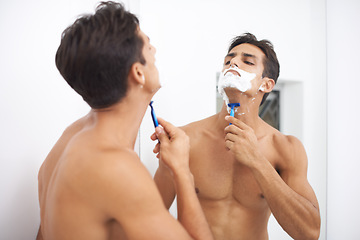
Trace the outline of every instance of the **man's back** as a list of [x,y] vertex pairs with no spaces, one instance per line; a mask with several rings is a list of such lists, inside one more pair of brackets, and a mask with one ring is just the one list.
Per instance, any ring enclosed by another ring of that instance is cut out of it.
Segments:
[[[39,172],[39,194],[43,234],[45,239],[109,239],[110,234],[121,234],[121,228],[119,224],[109,218],[101,207],[96,206],[96,200],[88,193],[96,190],[98,182],[95,173],[101,171],[101,155],[110,149],[106,150],[106,143],[100,141],[104,139],[91,137],[94,130],[91,126],[90,120],[86,117],[76,122],[67,128],[52,150],[47,157]],[[96,158],[97,153],[100,158]]]

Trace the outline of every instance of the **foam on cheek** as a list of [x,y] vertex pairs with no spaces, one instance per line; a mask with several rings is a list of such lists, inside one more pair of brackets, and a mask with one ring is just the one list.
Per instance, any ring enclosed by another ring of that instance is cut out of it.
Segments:
[[[256,73],[250,73],[242,70],[236,67],[235,68],[231,67],[228,69],[224,70],[222,74],[220,74],[220,76],[218,84],[218,91],[223,98],[226,103],[226,105],[229,104],[229,99],[225,91],[225,88],[234,88],[240,91],[241,92],[245,92],[252,88],[252,83],[251,81],[256,77]],[[231,72],[229,72],[229,70],[233,70],[239,73],[241,75],[239,76]]]
[[262,85],[261,85],[258,90],[260,91],[264,91],[265,89],[266,88]]

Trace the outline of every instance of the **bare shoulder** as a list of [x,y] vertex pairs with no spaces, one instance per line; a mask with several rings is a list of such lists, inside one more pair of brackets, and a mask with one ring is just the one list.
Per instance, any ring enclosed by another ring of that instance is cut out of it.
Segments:
[[67,147],[69,143],[76,134],[84,128],[86,116],[69,125],[64,131],[53,147],[42,164],[39,170],[38,176],[39,184],[39,192],[41,192],[43,185],[43,181],[49,181],[50,178],[59,160]]
[[276,158],[276,164],[280,171],[285,169],[289,170],[290,169],[296,169],[300,170],[302,169],[306,172],[307,165],[308,161],[305,149],[301,141],[297,137],[290,135],[286,135],[282,133],[275,129],[271,131],[271,137],[272,145],[274,148],[274,153],[273,157]]
[[55,144],[49,153],[46,159],[46,160],[51,161],[59,160],[58,159],[63,152],[66,147],[71,139],[80,131],[85,127],[87,115],[86,117],[81,118],[70,125],[63,131],[60,137]]
[[68,126],[66,128],[63,132],[62,135],[59,140],[66,139],[68,139],[72,137],[77,133],[83,129],[87,123],[88,115],[86,115],[72,123]]
[[183,129],[187,135],[189,135],[190,138],[194,137],[210,129],[211,129],[212,126],[214,126],[214,121],[216,120],[217,114],[207,118],[199,120],[199,121],[192,122],[186,125],[181,127],[182,131]]
[[273,139],[274,145],[277,149],[283,156],[290,157],[298,156],[301,153],[305,153],[305,151],[304,147],[302,143],[297,137],[290,135],[285,135],[279,132],[275,132],[273,135]]

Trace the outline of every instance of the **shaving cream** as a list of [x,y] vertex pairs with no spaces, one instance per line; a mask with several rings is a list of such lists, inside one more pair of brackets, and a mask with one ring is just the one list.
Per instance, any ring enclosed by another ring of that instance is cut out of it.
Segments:
[[[256,74],[247,72],[235,66],[231,66],[230,68],[224,70],[220,76],[218,84],[218,91],[219,93],[223,98],[226,103],[226,106],[229,102],[229,99],[227,95],[226,96],[225,88],[234,88],[240,91],[241,92],[245,92],[251,89],[252,85],[251,81],[256,78]],[[235,74],[229,70],[231,70],[236,72],[240,75]]]

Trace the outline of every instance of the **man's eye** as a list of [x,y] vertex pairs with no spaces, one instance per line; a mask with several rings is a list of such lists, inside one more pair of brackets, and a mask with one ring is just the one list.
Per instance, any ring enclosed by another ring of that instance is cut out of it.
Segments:
[[230,61],[226,61],[225,64],[226,65],[230,64]]
[[254,63],[248,61],[244,61],[244,63],[250,65],[254,65]]

